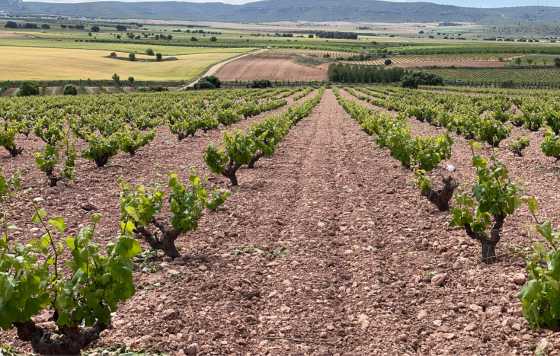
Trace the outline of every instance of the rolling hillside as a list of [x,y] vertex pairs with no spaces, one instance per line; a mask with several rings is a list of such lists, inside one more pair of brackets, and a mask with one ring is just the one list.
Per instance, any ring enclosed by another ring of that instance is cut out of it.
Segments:
[[426,2],[400,3],[372,0],[286,0],[280,1],[268,0],[242,5],[230,5],[219,3],[193,3],[172,1],[131,3],[119,2],[94,2],[73,4],[26,2],[19,0],[0,0],[0,10],[6,11],[10,14],[23,15],[35,15],[44,14],[82,17],[151,19],[248,22],[283,21],[358,21],[381,22],[429,22],[456,21],[482,23],[511,22],[553,22],[560,18],[560,7],[519,7],[491,9],[470,8],[435,4]]

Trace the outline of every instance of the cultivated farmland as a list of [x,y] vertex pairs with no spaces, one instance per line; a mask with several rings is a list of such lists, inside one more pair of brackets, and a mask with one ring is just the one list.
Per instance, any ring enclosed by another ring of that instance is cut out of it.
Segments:
[[211,65],[242,54],[245,50],[222,52],[209,52],[199,51],[193,54],[172,56],[175,59],[158,62],[152,61],[141,61],[147,57],[138,54],[138,60],[133,62],[128,60],[128,52],[116,52],[118,56],[125,59],[108,58],[111,51],[28,47],[0,47],[2,51],[0,65],[4,68],[10,68],[10,71],[1,71],[0,76],[0,81],[13,80],[65,80],[90,79],[95,80],[102,79],[109,80],[114,73],[119,73],[123,76],[132,76],[138,80],[154,80],[158,81],[173,80],[191,80],[200,75]]
[[[527,207],[519,205],[508,216],[491,265],[480,261],[480,243],[470,238],[463,228],[449,228],[454,215],[463,208],[459,193],[469,194],[471,184],[482,184],[471,162],[472,155],[497,159],[510,173],[504,183],[517,185],[520,195],[535,196],[542,206],[539,218],[557,221],[559,210],[554,198],[559,184],[554,162],[543,143],[559,139],[539,128],[556,127],[555,118],[534,122],[541,110],[554,110],[554,95],[531,96],[519,91],[476,96],[375,86],[331,89],[229,90],[183,94],[145,94],[66,98],[2,99],[3,136],[15,131],[15,141],[1,157],[4,177],[20,174],[21,188],[3,203],[10,236],[27,243],[44,232],[30,220],[37,208],[65,218],[65,230],[75,232],[99,212],[102,216],[96,226],[96,242],[103,245],[112,240],[128,221],[144,227],[129,185],[164,185],[172,171],[182,180],[195,173],[210,180],[202,184],[223,194],[222,206],[199,217],[198,228],[183,232],[175,242],[180,258],[148,238],[136,235],[146,252],[134,259],[134,281],[137,291],[113,316],[111,332],[102,332],[96,346],[176,352],[188,344],[202,352],[223,354],[244,350],[260,353],[282,350],[286,353],[331,351],[365,353],[372,349],[388,352],[466,352],[489,353],[528,352],[549,332],[533,330],[521,315],[522,305],[517,295],[525,280],[523,260],[538,236],[527,228],[533,222]],[[451,175],[458,185],[451,212],[440,212],[416,186],[414,170],[420,168],[436,187],[441,175]],[[49,173],[40,159],[51,145],[56,148],[58,162]],[[61,129],[72,148],[46,140],[45,133]],[[26,343],[14,342],[14,332],[3,332],[0,340],[22,351],[30,350]],[[518,156],[508,148],[521,136],[529,138],[529,146]],[[243,152],[262,158],[248,170]],[[115,151],[97,151],[97,145],[105,141]],[[229,169],[235,166],[236,186],[231,186]],[[273,136],[261,136],[261,128],[269,127]],[[487,342],[475,343],[484,328]],[[169,213],[161,212],[156,220],[165,221]],[[473,154],[469,141],[480,142]],[[422,140],[408,147],[407,140]],[[455,172],[444,169],[453,164]],[[555,337],[548,340],[558,347]]]

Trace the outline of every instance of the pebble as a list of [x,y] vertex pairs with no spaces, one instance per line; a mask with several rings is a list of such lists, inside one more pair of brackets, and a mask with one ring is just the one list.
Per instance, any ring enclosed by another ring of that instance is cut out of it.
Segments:
[[425,310],[420,310],[417,315],[417,320],[423,320],[427,315],[427,311]]
[[166,320],[174,320],[179,318],[179,313],[177,310],[173,309],[167,309],[163,311],[163,319]]
[[486,313],[488,316],[496,318],[497,317],[502,313],[502,308],[499,306],[491,306],[493,307],[489,307],[486,311]]
[[526,277],[524,273],[516,273],[513,277],[512,279],[514,283],[518,285],[522,285],[525,283],[526,279]]
[[469,309],[475,312],[482,312],[483,308],[480,306],[475,304],[471,304],[470,306],[469,304]]
[[179,271],[174,269],[170,269],[167,271],[170,275],[175,276],[179,275],[182,273]]
[[440,287],[443,286],[446,282],[448,277],[447,273],[442,273],[440,274],[436,274],[436,275],[432,277],[431,282],[432,285]]
[[186,355],[189,356],[196,356],[199,352],[199,347],[197,343],[193,343],[188,346],[187,347],[185,351]]

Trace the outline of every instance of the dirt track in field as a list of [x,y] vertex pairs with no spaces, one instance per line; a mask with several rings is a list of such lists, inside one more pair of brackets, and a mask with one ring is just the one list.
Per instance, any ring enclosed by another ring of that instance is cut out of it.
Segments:
[[[413,175],[374,143],[338,105],[329,89],[314,112],[291,130],[273,157],[258,161],[256,170],[242,170],[239,176],[241,184],[221,211],[204,217],[197,232],[180,238],[179,244],[186,258],[172,262],[155,262],[156,273],[137,272],[138,291],[134,298],[122,306],[114,319],[114,329],[104,333],[97,346],[127,345],[136,350],[164,351],[179,354],[196,348],[204,355],[244,354],[267,355],[413,355],[478,354],[482,355],[531,354],[531,349],[546,335],[554,346],[560,347],[560,338],[550,332],[530,332],[521,315],[516,296],[519,287],[514,281],[515,274],[523,271],[523,260],[509,252],[496,265],[486,266],[479,264],[479,247],[458,230],[447,228],[448,215],[437,212],[419,193],[413,183]],[[169,134],[160,133],[152,150],[141,152],[135,160],[118,159],[107,170],[115,170],[111,178],[104,178],[107,173],[93,170],[73,187],[64,187],[58,200],[56,190],[41,189],[38,181],[33,183],[39,192],[50,195],[51,210],[72,217],[73,227],[86,221],[86,213],[75,214],[75,206],[84,201],[100,204],[108,216],[101,233],[110,234],[118,217],[118,193],[107,187],[116,174],[128,173],[134,181],[146,182],[166,173],[171,166],[185,175],[190,164],[198,167],[203,146],[220,136],[217,131],[203,144],[196,144],[201,138],[177,145]],[[527,221],[524,211],[513,218],[515,222],[507,231],[499,250],[503,251],[522,239],[521,228]],[[444,273],[448,276],[442,286],[431,284],[431,276]],[[15,203],[14,217],[29,214],[28,209]],[[3,333],[0,342],[6,342],[14,335]],[[224,184],[222,177],[212,182]]]
[[216,73],[217,77],[225,81],[242,80],[240,81],[259,80],[304,81],[322,81],[327,79],[327,75],[328,65],[311,66],[300,64],[295,62],[293,57],[287,56],[274,56],[256,55],[254,56],[247,56],[230,62],[221,67]]

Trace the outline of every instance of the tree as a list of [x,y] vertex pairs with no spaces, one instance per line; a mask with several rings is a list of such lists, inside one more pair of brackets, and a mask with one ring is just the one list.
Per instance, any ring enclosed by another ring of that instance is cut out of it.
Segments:
[[192,38],[191,36],[191,41],[195,42],[198,41],[198,38],[197,38],[193,36]]
[[132,85],[134,84],[135,80],[136,79],[132,76],[129,76],[128,78],[128,82]]
[[148,48],[149,49],[146,49],[145,53],[147,54],[145,55],[153,56],[155,55],[154,50],[150,48]]
[[120,76],[116,73],[114,73],[112,77],[112,79],[115,83],[116,85],[120,85]]
[[96,32],[94,33],[100,32],[100,27],[96,25],[95,25],[91,27],[91,32]]
[[65,85],[63,92],[64,95],[70,95],[74,96],[78,94],[77,88],[73,85],[69,84],[67,85]]
[[211,42],[216,42],[217,40],[218,39],[214,36],[213,35],[210,39]]
[[41,27],[41,29],[47,30],[51,28],[50,25],[46,24],[42,24]]
[[33,82],[24,82],[20,88],[20,90],[18,93],[19,96],[28,96],[39,95],[39,88],[37,84]]
[[129,53],[129,57],[128,55],[130,61],[135,61],[136,59],[136,57],[134,53]]
[[560,57],[556,57],[555,59],[554,57],[554,64],[556,67],[560,67]]
[[392,64],[392,60],[390,59],[386,59],[384,62],[385,65],[388,66]]
[[5,28],[16,29],[18,28],[18,24],[14,21],[7,21],[5,25]]

